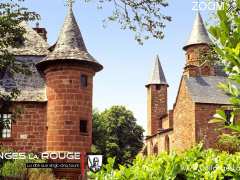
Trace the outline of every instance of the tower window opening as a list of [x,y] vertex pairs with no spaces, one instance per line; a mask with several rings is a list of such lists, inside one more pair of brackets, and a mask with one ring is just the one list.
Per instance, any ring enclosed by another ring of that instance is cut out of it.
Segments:
[[161,89],[161,85],[156,85],[156,90],[160,90]]
[[87,133],[87,120],[80,120],[80,133]]
[[86,75],[81,75],[80,82],[81,80],[81,87],[86,88],[88,85],[88,76]]

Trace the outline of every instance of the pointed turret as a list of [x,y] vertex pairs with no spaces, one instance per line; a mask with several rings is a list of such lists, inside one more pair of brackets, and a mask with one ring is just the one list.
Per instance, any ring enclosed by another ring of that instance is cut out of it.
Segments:
[[183,48],[185,51],[189,46],[193,45],[202,44],[208,44],[206,45],[212,44],[212,43],[209,37],[206,29],[202,18],[200,12],[197,12],[195,20],[193,26],[192,31],[188,40],[186,44]]
[[99,71],[103,68],[88,52],[84,43],[79,27],[73,14],[71,0],[68,1],[70,2],[67,15],[59,37],[57,42],[51,49],[51,51],[44,60],[36,65],[41,72],[47,85],[46,92],[48,102],[47,109],[47,125],[46,150],[49,151],[84,152],[90,152],[92,141],[92,108],[93,86],[93,78],[98,70]]
[[155,60],[154,66],[149,80],[146,86],[147,88],[147,120],[147,133],[148,135],[152,135],[157,134],[158,130],[162,128],[162,122],[161,118],[165,116],[167,113],[167,93],[168,85],[165,77],[158,55]]
[[159,58],[159,57],[157,54],[155,61],[150,77],[146,86],[152,85],[156,84],[155,85],[159,84],[160,85],[168,85],[168,84],[165,77],[161,64]]
[[211,64],[208,63],[202,64],[204,55],[205,54],[209,53],[210,49],[210,46],[212,43],[209,37],[202,18],[200,13],[198,12],[197,12],[190,37],[186,44],[183,48],[186,52],[186,64],[184,70],[184,74],[190,77],[197,76],[207,76],[214,75],[214,69]]
[[86,64],[93,68],[96,72],[102,70],[103,66],[96,61],[88,52],[81,34],[80,29],[77,23],[72,9],[72,5],[69,5],[67,14],[62,28],[58,39],[56,43],[53,48],[52,52],[42,61],[37,65],[40,70],[48,64],[49,62],[62,60],[61,61],[62,63],[63,59],[65,61],[75,61],[79,63]]

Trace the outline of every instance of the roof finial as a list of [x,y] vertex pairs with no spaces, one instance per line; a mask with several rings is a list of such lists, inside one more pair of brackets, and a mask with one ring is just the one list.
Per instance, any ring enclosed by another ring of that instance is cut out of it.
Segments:
[[39,28],[39,24],[40,25],[38,21],[36,24],[36,28]]
[[72,9],[73,3],[76,1],[72,0],[67,0],[67,6],[71,9]]
[[200,12],[200,4],[199,0],[197,0],[197,2],[198,6],[197,11]]

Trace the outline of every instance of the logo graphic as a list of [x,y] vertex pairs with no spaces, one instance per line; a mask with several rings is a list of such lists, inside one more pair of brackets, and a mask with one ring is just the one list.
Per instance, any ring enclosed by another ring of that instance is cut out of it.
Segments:
[[192,10],[195,11],[209,11],[222,10],[224,8],[224,4],[220,2],[210,1],[202,0],[200,3],[200,0],[195,0],[192,2],[193,4]]
[[102,155],[88,155],[88,166],[89,168],[92,172],[96,172],[100,170],[102,165]]

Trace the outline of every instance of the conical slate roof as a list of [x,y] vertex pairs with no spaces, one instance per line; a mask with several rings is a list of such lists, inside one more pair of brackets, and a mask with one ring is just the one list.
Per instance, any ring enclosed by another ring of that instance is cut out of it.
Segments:
[[159,57],[157,54],[153,68],[151,72],[151,73],[148,83],[145,85],[148,86],[154,84],[168,85],[168,84],[165,77],[161,64],[159,58]]
[[82,63],[91,65],[96,71],[100,71],[104,67],[96,61],[88,52],[87,50],[81,34],[80,29],[75,18],[73,12],[72,7],[73,6],[69,5],[68,11],[62,28],[59,37],[55,46],[52,52],[48,54],[48,56],[42,61],[38,64],[39,69],[40,68],[47,63],[54,61],[61,60],[61,62],[70,60],[71,61],[73,60]]
[[192,31],[188,40],[186,44],[183,48],[185,51],[188,46],[198,44],[212,44],[212,42],[209,37],[206,29],[202,18],[200,12],[198,12],[195,19],[193,26]]

